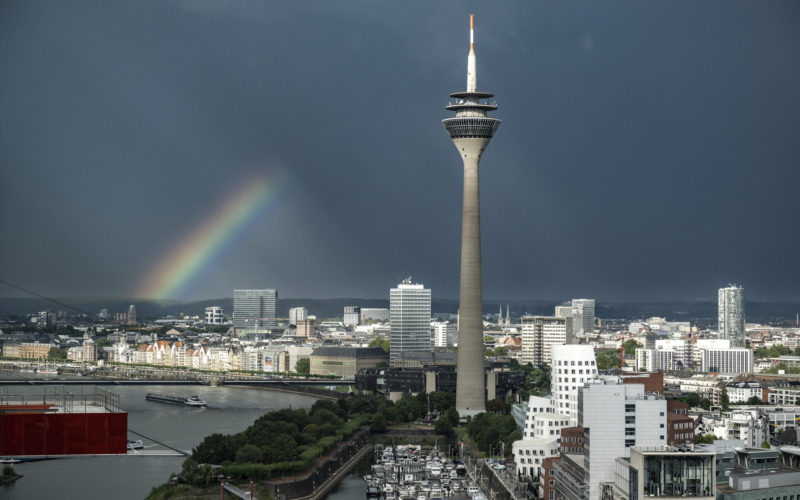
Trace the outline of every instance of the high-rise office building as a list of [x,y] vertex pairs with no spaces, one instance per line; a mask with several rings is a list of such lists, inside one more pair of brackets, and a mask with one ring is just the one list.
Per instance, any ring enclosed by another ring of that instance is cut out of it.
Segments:
[[296,307],[290,308],[289,313],[289,321],[290,325],[297,325],[299,321],[306,320],[308,317],[308,313],[306,308],[301,306],[302,307]]
[[276,314],[277,290],[271,289],[253,289],[249,290],[234,290],[234,328],[241,329],[272,328],[276,326]]
[[743,288],[736,285],[718,289],[718,331],[720,339],[729,339],[731,343],[731,348],[742,348],[746,347],[745,338],[745,314],[744,293]]
[[435,347],[446,348],[454,347],[458,341],[458,332],[455,324],[445,321],[436,321],[431,324],[433,343]]
[[205,308],[205,323],[208,325],[221,325],[224,323],[223,308],[220,306],[210,306]]
[[594,332],[595,314],[595,299],[572,299],[573,334],[577,337],[591,336]]
[[430,352],[431,348],[431,290],[424,288],[423,284],[412,283],[411,278],[407,278],[395,288],[390,289],[390,360],[392,365],[406,353],[415,352]]
[[466,91],[449,94],[455,100],[445,108],[456,113],[456,117],[444,119],[443,123],[453,142],[463,163],[464,173],[463,183],[462,228],[459,312],[459,336],[457,362],[456,408],[462,418],[484,412],[486,395],[483,373],[483,335],[479,181],[479,161],[501,121],[486,114],[497,109],[496,103],[488,101],[494,94],[477,91],[476,60],[474,49],[474,18],[470,15],[470,50],[468,56]]
[[578,425],[578,390],[587,380],[597,377],[597,371],[596,360],[593,347],[589,345],[567,344],[569,345],[551,345],[551,390],[554,410],[558,413],[565,414],[570,417],[570,426]]
[[137,315],[135,305],[131,304],[129,307],[129,310],[127,314],[127,324],[130,325],[136,325],[137,323]]
[[563,305],[555,306],[554,311],[554,316],[559,317],[572,317],[572,308],[571,303],[567,303],[567,305]]
[[522,342],[521,351],[523,364],[531,363],[535,367],[551,364],[551,350],[553,345],[568,344],[572,342],[572,318],[537,316],[524,316],[522,320]]
[[357,306],[345,306],[343,314],[343,324],[346,326],[355,326],[360,324],[361,309]]

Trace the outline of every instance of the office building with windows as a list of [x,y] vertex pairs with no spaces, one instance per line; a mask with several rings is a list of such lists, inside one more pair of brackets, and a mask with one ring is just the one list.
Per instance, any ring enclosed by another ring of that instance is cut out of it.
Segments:
[[555,412],[568,415],[570,420],[570,426],[578,425],[578,391],[586,381],[597,376],[596,360],[593,347],[589,345],[566,344],[568,345],[552,345],[551,384],[551,395],[553,407]]
[[579,337],[591,336],[594,332],[595,314],[595,299],[572,299],[571,303],[572,305],[573,331],[574,336]]
[[743,288],[736,285],[718,289],[718,331],[720,339],[729,339],[731,347],[736,348],[742,348],[746,347],[745,334],[745,314],[744,293]]
[[737,375],[743,373],[748,373],[753,371],[753,350],[744,348],[733,348],[729,349],[704,349],[702,355],[702,362],[701,369],[705,372],[715,372],[728,375]]
[[521,353],[522,357],[521,361],[523,365],[529,363],[536,367],[545,365],[550,366],[552,358],[551,354],[553,345],[568,344],[572,342],[572,317],[524,316],[522,320],[522,338]]
[[210,306],[205,308],[205,325],[222,325],[224,322],[223,308],[220,306]]
[[343,314],[343,324],[346,326],[356,326],[360,324],[361,316],[361,312],[360,307],[354,306],[345,306]]
[[276,316],[277,290],[273,289],[250,289],[248,290],[234,290],[234,327],[237,329],[267,329],[276,327]]
[[665,446],[667,442],[667,403],[662,396],[646,394],[643,384],[625,384],[618,381],[603,379],[593,379],[584,384],[580,390],[578,415],[579,425],[584,428],[584,446],[586,470],[586,482],[589,489],[589,498],[596,499],[600,497],[600,484],[604,482],[613,482],[615,478],[615,458],[620,457],[628,457],[632,446],[648,447]]
[[455,324],[445,321],[436,321],[431,323],[432,337],[434,347],[445,348],[453,348],[458,342],[458,331]]
[[392,365],[406,353],[431,351],[431,333],[430,329],[431,317],[431,290],[425,288],[423,284],[413,283],[409,277],[390,291],[390,357]]
[[304,307],[300,306],[296,307],[290,308],[289,313],[289,325],[297,325],[299,321],[308,320],[308,310]]

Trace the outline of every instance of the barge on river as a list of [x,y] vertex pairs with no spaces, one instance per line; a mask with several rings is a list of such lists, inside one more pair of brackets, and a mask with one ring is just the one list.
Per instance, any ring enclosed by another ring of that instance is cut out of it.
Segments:
[[196,394],[189,397],[148,393],[145,398],[150,401],[188,406],[203,407],[207,406],[206,401],[200,399]]

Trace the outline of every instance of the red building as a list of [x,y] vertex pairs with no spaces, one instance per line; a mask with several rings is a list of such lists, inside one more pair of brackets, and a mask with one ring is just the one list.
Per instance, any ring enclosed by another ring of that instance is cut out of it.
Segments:
[[579,454],[584,454],[584,428],[580,426],[575,426],[573,427],[566,427],[561,430],[560,450],[562,453]]
[[688,404],[677,400],[667,400],[667,437],[668,445],[673,446],[681,445],[694,442],[694,419],[688,416]]
[[119,410],[118,403],[119,396],[97,387],[91,395],[74,395],[64,392],[43,396],[17,396],[3,395],[0,401],[0,456],[12,457],[90,454],[125,454],[127,450],[127,413]]
[[662,372],[631,372],[620,374],[623,384],[643,384],[644,386],[645,393],[651,395],[653,394],[664,395],[664,377]]
[[557,500],[558,496],[555,485],[554,464],[561,461],[561,457],[550,457],[543,460],[542,467],[542,475],[540,478],[540,488],[539,486],[540,499],[545,500]]

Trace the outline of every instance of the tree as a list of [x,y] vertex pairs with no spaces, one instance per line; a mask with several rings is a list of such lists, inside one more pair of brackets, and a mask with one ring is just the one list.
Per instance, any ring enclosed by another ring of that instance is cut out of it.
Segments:
[[770,444],[768,441],[763,441],[761,444],[761,448],[766,449],[771,449],[771,445]]
[[715,435],[711,434],[706,434],[704,435],[696,435],[694,441],[695,444],[713,444],[713,442],[717,439]]
[[730,409],[730,400],[727,391],[726,387],[723,387],[720,397],[720,405],[723,411],[729,411]]
[[458,412],[455,408],[456,407],[452,407],[447,409],[445,413],[445,417],[447,418],[450,423],[452,427],[458,426],[460,418]]
[[308,375],[310,372],[310,358],[302,358],[297,361],[295,370],[298,374],[303,375]]
[[57,360],[66,360],[67,358],[66,351],[63,350],[57,347],[51,347],[48,353],[48,359],[56,361]]
[[486,405],[486,411],[494,413],[507,414],[509,410],[508,407],[503,400],[499,398],[495,398],[495,399],[488,401]]
[[390,340],[386,339],[382,336],[378,336],[369,343],[367,347],[381,347],[388,354],[390,350]]
[[450,391],[436,391],[430,395],[431,407],[436,410],[440,412],[445,412],[449,409],[455,407],[455,393]]
[[440,434],[449,434],[452,432],[453,428],[449,420],[444,416],[440,416],[436,421],[434,427],[435,431]]
[[185,459],[182,465],[182,470],[181,475],[185,481],[191,484],[195,481],[198,474],[199,467],[197,462],[190,457]]
[[373,416],[370,429],[372,433],[381,433],[385,431],[387,427],[387,423],[385,418],[383,414],[379,412]]
[[599,353],[596,357],[597,359],[597,368],[600,370],[607,370],[621,367],[620,358],[620,350],[612,350]]
[[624,344],[624,350],[625,354],[630,356],[634,355],[636,350],[642,346],[639,342],[634,339],[630,339],[626,341],[625,340]]
[[746,402],[747,405],[751,405],[752,406],[757,405],[761,405],[766,404],[757,396],[751,396]]
[[238,449],[236,453],[236,462],[241,463],[257,463],[261,461],[261,452],[258,447],[252,444],[248,443]]

